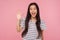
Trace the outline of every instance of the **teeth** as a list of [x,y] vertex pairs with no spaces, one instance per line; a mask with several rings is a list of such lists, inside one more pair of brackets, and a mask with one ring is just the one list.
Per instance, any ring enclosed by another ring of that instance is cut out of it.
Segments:
[[31,13],[34,14],[36,13]]

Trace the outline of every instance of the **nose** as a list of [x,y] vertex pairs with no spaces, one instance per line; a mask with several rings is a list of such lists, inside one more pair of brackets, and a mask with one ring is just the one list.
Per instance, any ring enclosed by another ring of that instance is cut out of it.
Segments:
[[34,10],[31,11],[34,12]]

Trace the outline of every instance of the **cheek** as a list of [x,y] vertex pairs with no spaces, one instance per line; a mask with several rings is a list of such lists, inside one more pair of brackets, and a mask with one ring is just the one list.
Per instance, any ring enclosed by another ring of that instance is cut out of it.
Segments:
[[32,15],[32,10],[30,10],[30,14]]
[[30,14],[32,12],[30,9]]
[[35,10],[36,15],[37,14],[37,10]]
[[37,10],[34,11],[36,16],[37,13]]

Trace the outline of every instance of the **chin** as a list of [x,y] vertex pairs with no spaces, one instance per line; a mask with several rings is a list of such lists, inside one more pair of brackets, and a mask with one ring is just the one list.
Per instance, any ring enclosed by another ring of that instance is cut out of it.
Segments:
[[32,15],[32,17],[36,17],[36,15]]
[[35,17],[34,15],[33,17]]

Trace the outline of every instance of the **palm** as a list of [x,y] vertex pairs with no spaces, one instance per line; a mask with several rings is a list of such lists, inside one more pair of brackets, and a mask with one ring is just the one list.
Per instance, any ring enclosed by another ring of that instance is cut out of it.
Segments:
[[17,17],[18,21],[19,20],[21,19],[21,15],[20,12],[18,12]]

